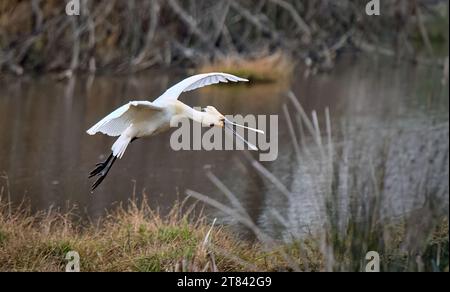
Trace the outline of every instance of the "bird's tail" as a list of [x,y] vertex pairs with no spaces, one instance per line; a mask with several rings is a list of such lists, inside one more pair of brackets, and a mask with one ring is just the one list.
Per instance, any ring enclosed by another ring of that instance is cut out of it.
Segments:
[[121,135],[115,142],[112,147],[113,156],[117,157],[118,158],[122,158],[123,155],[132,139],[129,137],[125,135]]

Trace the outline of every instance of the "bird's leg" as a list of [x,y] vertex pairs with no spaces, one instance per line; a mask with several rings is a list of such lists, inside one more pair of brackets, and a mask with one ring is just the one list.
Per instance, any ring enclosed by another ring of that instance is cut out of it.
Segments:
[[[92,186],[92,191],[99,186],[106,176],[117,158],[111,153],[107,159],[103,162],[98,163],[96,164],[96,168],[90,173],[89,178],[91,178],[97,175],[99,176],[99,177]],[[137,137],[134,137],[130,142],[130,143],[137,139]]]
[[96,164],[96,168],[90,172],[89,178],[90,178],[96,175],[102,171],[107,165],[112,158],[113,157],[113,153],[111,153],[107,159],[103,162],[101,162]]
[[99,173],[97,174],[99,177],[92,186],[91,191],[94,191],[96,187],[97,188],[107,175],[109,171],[116,160],[118,158],[114,156],[112,156],[112,161],[110,158],[106,161],[107,163]]

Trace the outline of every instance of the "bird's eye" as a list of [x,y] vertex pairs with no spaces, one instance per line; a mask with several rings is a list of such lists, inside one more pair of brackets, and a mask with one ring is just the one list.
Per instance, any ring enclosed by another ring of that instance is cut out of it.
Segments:
[[210,127],[214,127],[214,124],[212,123],[211,122]]

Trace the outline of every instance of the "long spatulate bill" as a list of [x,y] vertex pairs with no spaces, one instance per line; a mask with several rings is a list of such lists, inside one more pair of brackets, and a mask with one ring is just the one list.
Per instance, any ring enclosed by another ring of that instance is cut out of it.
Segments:
[[254,128],[249,127],[242,125],[234,123],[227,119],[225,119],[225,123],[231,125],[232,125],[243,128],[256,132],[262,134],[264,134],[264,131]]
[[259,149],[254,145],[252,144],[247,141],[234,130],[231,125],[225,124],[225,127],[231,131],[237,138],[243,142],[252,150],[256,151]]

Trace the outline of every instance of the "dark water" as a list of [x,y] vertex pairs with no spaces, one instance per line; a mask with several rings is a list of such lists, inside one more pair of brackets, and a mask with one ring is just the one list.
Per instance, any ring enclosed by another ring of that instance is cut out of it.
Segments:
[[[263,222],[265,209],[277,208],[279,194],[274,192],[250,167],[240,151],[172,151],[169,144],[170,132],[135,142],[128,149],[123,159],[117,162],[106,179],[93,195],[89,192],[92,181],[86,178],[93,165],[107,155],[114,139],[103,135],[89,136],[84,132],[94,123],[117,107],[133,99],[154,99],[168,87],[189,74],[152,71],[131,76],[98,76],[93,79],[86,76],[79,76],[69,81],[57,81],[50,76],[16,78],[8,76],[0,77],[0,171],[3,176],[0,180],[3,196],[18,202],[25,198],[37,210],[75,203],[82,214],[94,218],[113,206],[130,198],[135,190],[136,196],[146,195],[150,203],[167,211],[177,199],[185,197],[185,189],[191,189],[225,202],[222,193],[205,177],[205,167],[209,169],[230,188],[257,222]],[[390,60],[350,60],[342,61],[331,73],[307,77],[300,70],[289,84],[273,84],[212,87],[184,94],[180,100],[192,106],[213,105],[224,114],[279,114],[279,156],[277,161],[262,163],[289,187],[296,189],[296,172],[292,163],[293,150],[282,109],[287,100],[285,93],[291,87],[308,113],[315,109],[320,113],[328,106],[335,126],[346,124],[373,131],[402,123],[413,129],[423,126],[423,121],[448,122],[448,87],[440,86],[441,72],[439,68],[398,64]],[[301,207],[296,215],[301,217]]]

